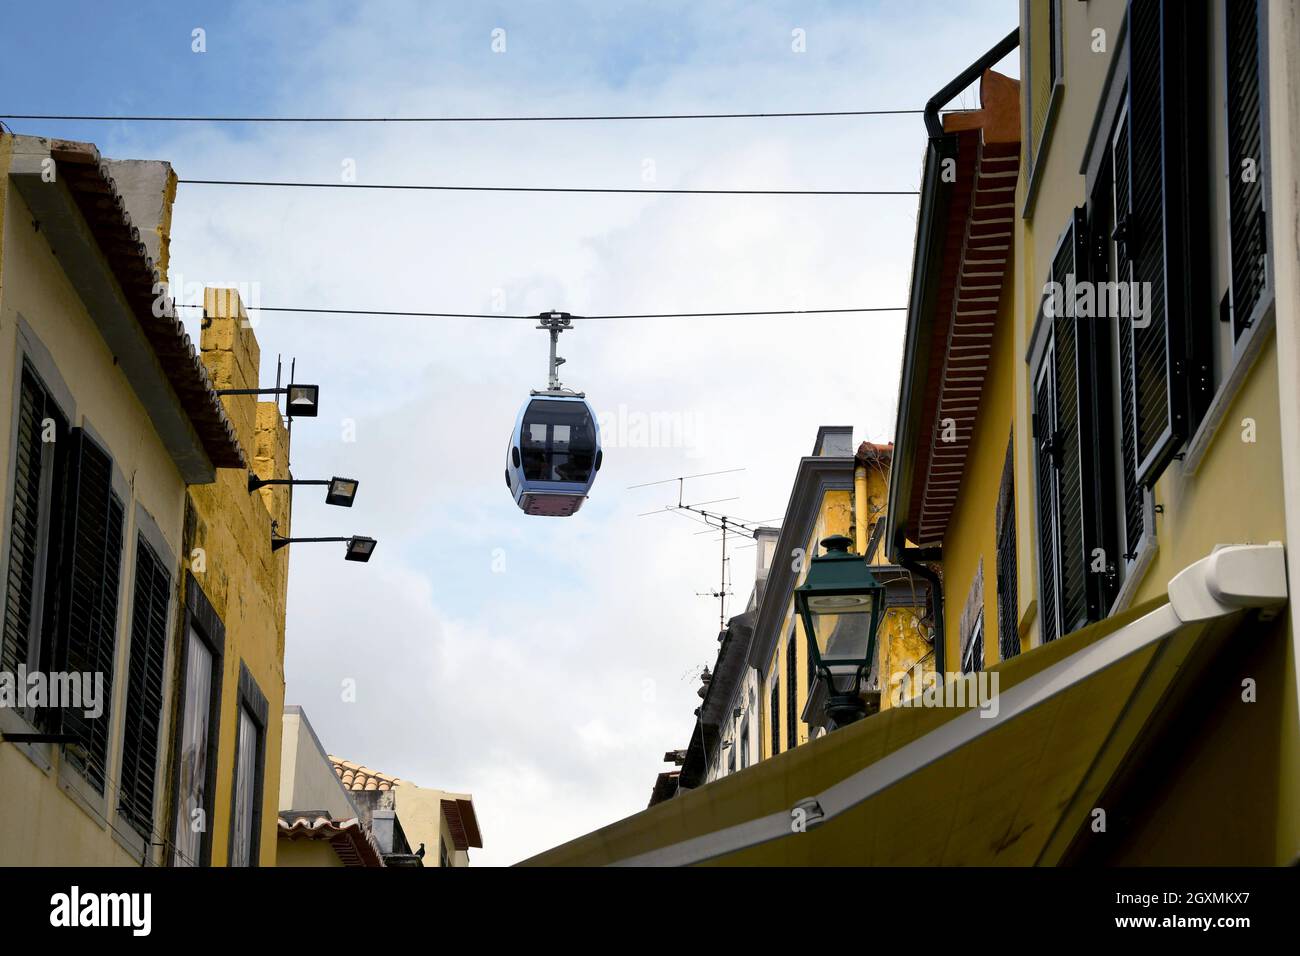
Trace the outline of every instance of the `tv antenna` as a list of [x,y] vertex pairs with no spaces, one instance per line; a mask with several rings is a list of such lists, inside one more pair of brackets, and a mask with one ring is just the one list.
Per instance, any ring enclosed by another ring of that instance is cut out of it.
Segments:
[[738,500],[737,496],[687,503],[684,494],[684,482],[688,480],[742,472],[745,468],[736,468],[668,479],[629,486],[630,490],[676,482],[678,486],[678,499],[676,503],[637,515],[641,517],[666,513],[679,513],[684,517],[707,526],[708,530],[699,534],[720,532],[720,575],[718,589],[696,593],[719,601],[719,634],[726,628],[726,600],[732,596],[730,574],[729,535],[756,538],[760,528],[765,526],[763,522],[755,522],[707,509],[703,506]]

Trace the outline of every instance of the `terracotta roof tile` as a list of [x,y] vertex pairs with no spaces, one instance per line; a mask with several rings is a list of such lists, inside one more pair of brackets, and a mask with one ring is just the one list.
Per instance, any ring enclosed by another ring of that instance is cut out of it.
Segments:
[[173,307],[156,316],[154,288],[163,280],[126,208],[126,204],[110,172],[110,167],[93,144],[54,139],[49,149],[59,176],[66,184],[96,238],[183,408],[189,417],[210,460],[216,468],[245,468],[244,453],[200,356]]
[[330,754],[329,758],[335,772],[345,789],[361,791],[389,791],[400,782],[400,779]]
[[355,817],[344,820],[335,820],[323,812],[290,810],[280,812],[278,819],[278,831],[280,838],[290,840],[304,839],[328,841],[345,864],[349,866],[383,866],[382,854],[372,835]]

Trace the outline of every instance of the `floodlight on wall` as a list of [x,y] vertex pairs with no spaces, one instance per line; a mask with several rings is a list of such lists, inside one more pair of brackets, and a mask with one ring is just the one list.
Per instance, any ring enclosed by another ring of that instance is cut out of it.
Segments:
[[285,485],[308,485],[327,486],[326,504],[347,507],[352,507],[359,485],[359,480],[335,476],[329,479],[262,479],[251,473],[248,477],[248,489],[250,493],[264,486]]
[[285,387],[260,389],[217,389],[217,395],[266,395],[270,394],[287,396],[286,413],[289,418],[302,417],[318,417],[319,386],[315,385],[292,383]]
[[294,537],[290,538],[278,537],[273,527],[272,531],[271,546],[273,552],[289,544],[329,542],[346,542],[345,560],[359,562],[368,562],[377,543],[376,539],[370,537],[355,535],[347,537]]

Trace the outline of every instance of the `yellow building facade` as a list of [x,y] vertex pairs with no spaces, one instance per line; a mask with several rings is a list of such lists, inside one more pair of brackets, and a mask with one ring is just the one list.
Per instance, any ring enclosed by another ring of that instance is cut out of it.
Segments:
[[704,688],[696,724],[674,789],[692,789],[789,751],[827,733],[825,681],[817,674],[804,625],[795,610],[794,593],[805,581],[812,558],[824,552],[823,539],[838,535],[847,536],[887,590],[888,602],[877,637],[873,669],[866,679],[868,710],[888,709],[932,668],[934,632],[922,613],[929,582],[887,562],[882,542],[892,446],[864,443],[853,445],[851,428],[820,428],[811,454],[800,460],[780,528],[760,528],[755,535],[758,551],[755,586],[744,611],[732,619],[719,637],[721,647]]
[[[170,203],[176,180],[167,164],[107,162],[88,144],[0,134],[0,343],[3,501],[4,628],[0,686],[0,774],[5,780],[0,862],[14,864],[151,865],[165,862],[170,808],[167,745],[176,732],[178,629],[187,556],[185,529],[187,488],[213,481],[218,468],[243,468],[243,451],[197,355],[173,315],[155,314],[156,286],[166,276]],[[3,697],[21,669],[47,678],[83,673],[102,686],[102,699],[91,709],[52,700],[25,707]]]
[[[191,566],[184,583],[187,614],[184,672],[205,703],[178,702],[179,712],[206,724],[204,733],[177,740],[174,755],[179,802],[175,823],[177,859],[210,865],[275,865],[277,841],[278,786],[284,695],[284,651],[289,548],[271,551],[272,525],[280,536],[290,536],[290,486],[264,486],[250,493],[247,471],[221,470],[213,483],[189,489],[184,539]],[[258,389],[261,352],[236,289],[207,288],[200,354],[218,389]],[[263,479],[288,479],[288,436],[277,402],[259,401],[255,395],[226,395],[221,398],[242,446],[249,450],[250,472]]]
[[[0,668],[0,865],[185,865],[274,862],[287,551],[271,554],[270,522],[277,517],[287,533],[288,494],[280,489],[248,493],[248,474],[287,476],[287,437],[274,404],[217,394],[217,388],[258,385],[258,348],[236,298],[209,290],[201,351],[195,348],[175,314],[166,285],[176,175],[166,163],[105,160],[93,145],[0,133],[0,481],[0,580],[4,581]],[[43,683],[68,694],[81,676],[96,691],[93,706],[14,693]]]
[[[948,672],[989,670],[1177,594],[1179,575],[1228,546],[1275,547],[1267,567],[1279,566],[1298,478],[1283,465],[1285,420],[1296,412],[1280,383],[1278,342],[1296,315],[1282,310],[1271,250],[1294,259],[1294,238],[1272,233],[1271,197],[1291,188],[1295,168],[1269,133],[1279,100],[1268,92],[1267,64],[1295,54],[1294,39],[1278,29],[1282,4],[1237,4],[1231,30],[1227,4],[1028,3],[1021,29],[1019,103],[1003,95],[1012,83],[982,67],[982,111],[946,119],[930,150],[955,162],[955,182],[930,181],[934,230],[1009,245],[1010,257],[979,256],[987,285],[969,283],[972,242],[958,254],[918,244],[898,443],[912,469],[897,470],[890,540],[895,555],[922,548],[940,552]],[[1039,862],[1254,864],[1292,862],[1300,848],[1293,807],[1297,782],[1294,632],[1290,612],[1269,606],[1197,646],[1170,643],[1135,690],[1120,738],[1128,747],[1090,788],[1091,810],[1111,813],[1109,829],[1059,830],[1045,846]],[[988,342],[962,385],[979,384],[976,402],[955,404],[953,344],[973,328]],[[955,407],[958,441],[944,445],[941,428],[946,408]],[[917,463],[943,461],[952,494]],[[1018,153],[989,161],[990,145],[1016,147]],[[1013,143],[1005,131],[1012,113],[1023,116]],[[971,606],[979,606],[985,626],[973,635]],[[926,364],[928,353],[947,347],[946,362]],[[996,184],[1014,166],[1014,190]]]

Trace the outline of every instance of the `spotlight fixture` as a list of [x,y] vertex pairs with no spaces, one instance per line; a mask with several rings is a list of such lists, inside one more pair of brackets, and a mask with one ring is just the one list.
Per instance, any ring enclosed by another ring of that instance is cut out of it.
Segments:
[[368,562],[377,543],[375,539],[363,536],[352,536],[348,541],[345,556],[345,560],[361,562]]
[[368,562],[377,543],[376,539],[370,537],[356,535],[348,537],[296,537],[290,538],[278,537],[273,527],[272,531],[271,546],[273,552],[289,544],[328,542],[342,542],[346,544],[345,560],[359,562]]
[[264,486],[273,485],[315,485],[328,487],[326,498],[326,504],[348,507],[352,507],[359,485],[359,480],[335,476],[330,479],[311,480],[307,479],[262,479],[251,473],[248,477],[248,490],[252,492]]
[[302,417],[318,417],[319,386],[315,385],[293,383],[285,387],[262,389],[225,389],[217,390],[217,395],[253,395],[282,394],[287,395],[287,414],[289,418]]

